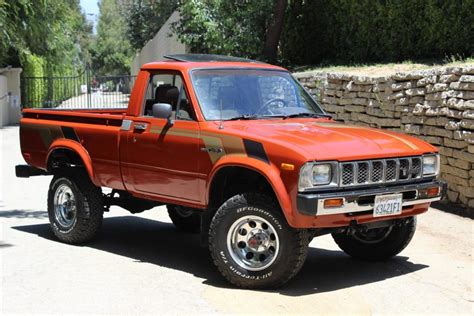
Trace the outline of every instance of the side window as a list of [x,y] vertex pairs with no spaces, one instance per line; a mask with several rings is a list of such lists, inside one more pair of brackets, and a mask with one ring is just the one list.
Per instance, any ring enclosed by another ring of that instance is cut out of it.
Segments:
[[150,79],[145,96],[145,100],[143,110],[143,116],[153,116],[152,112],[153,104],[160,103],[167,103],[171,105],[173,110],[173,119],[180,120],[195,120],[194,112],[191,105],[181,76],[176,73],[162,73],[156,74],[150,74]]

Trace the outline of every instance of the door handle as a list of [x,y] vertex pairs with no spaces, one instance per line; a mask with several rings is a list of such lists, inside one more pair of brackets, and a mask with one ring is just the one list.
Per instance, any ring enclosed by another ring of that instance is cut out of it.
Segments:
[[139,131],[145,131],[147,127],[147,124],[145,123],[135,123],[134,126],[134,130]]

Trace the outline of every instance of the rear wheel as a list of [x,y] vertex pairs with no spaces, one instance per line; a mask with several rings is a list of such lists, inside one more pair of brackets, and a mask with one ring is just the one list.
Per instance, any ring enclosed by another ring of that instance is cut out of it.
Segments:
[[416,217],[411,217],[397,225],[379,228],[370,229],[364,232],[357,232],[351,235],[341,234],[334,234],[332,235],[341,250],[353,257],[365,260],[375,261],[380,260],[385,260],[395,256],[407,247],[415,232],[416,228]]
[[201,219],[201,215],[196,211],[194,209],[181,206],[173,205],[167,205],[168,213],[174,225],[180,230],[185,232],[196,233],[200,232]]
[[74,244],[88,241],[92,239],[101,227],[103,216],[103,202],[101,189],[92,183],[87,173],[80,171],[73,174],[72,172],[64,172],[57,175],[52,179],[48,193],[48,214],[52,230],[56,237],[63,242]]
[[234,196],[224,203],[218,210],[212,220],[209,233],[209,247],[215,264],[223,276],[234,285],[245,288],[274,288],[282,285],[294,277],[301,268],[306,258],[308,246],[308,236],[306,230],[301,230],[290,228],[280,209],[272,199],[262,194],[248,193]]

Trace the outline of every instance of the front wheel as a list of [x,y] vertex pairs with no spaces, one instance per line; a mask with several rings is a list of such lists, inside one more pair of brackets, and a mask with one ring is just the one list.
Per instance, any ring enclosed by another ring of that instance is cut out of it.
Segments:
[[370,229],[364,232],[357,232],[351,235],[343,234],[332,234],[333,238],[340,248],[342,250],[349,255],[356,258],[372,261],[386,260],[396,255],[406,248],[415,233],[416,227],[416,217],[411,217],[397,225],[380,228]]
[[301,268],[306,258],[308,247],[308,238],[306,230],[293,229],[287,223],[280,209],[272,199],[262,194],[248,193],[234,196],[224,203],[218,210],[212,220],[209,233],[209,247],[215,264],[223,276],[234,285],[245,288],[274,288],[282,285],[294,277]]

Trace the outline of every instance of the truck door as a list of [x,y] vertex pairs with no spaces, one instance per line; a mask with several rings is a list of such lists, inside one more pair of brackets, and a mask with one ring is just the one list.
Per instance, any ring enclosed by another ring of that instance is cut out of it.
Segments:
[[[178,73],[151,73],[141,115],[137,117],[126,117],[122,130],[121,145],[122,173],[128,190],[141,194],[164,199],[178,200],[191,203],[200,202],[198,164],[197,158],[199,151],[199,128],[182,79]],[[152,106],[156,103],[167,103],[172,105],[174,124],[170,126],[165,119],[153,118],[152,113]]]

